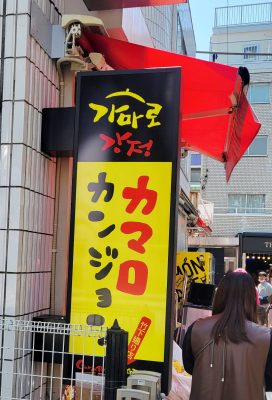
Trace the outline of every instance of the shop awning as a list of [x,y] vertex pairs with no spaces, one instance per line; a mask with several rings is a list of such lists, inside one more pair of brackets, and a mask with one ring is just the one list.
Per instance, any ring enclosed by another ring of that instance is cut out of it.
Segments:
[[204,235],[206,236],[211,235],[212,231],[211,227],[209,225],[200,215],[201,215],[199,210],[195,208],[195,207],[191,201],[182,188],[181,187],[179,198],[179,206],[187,216],[187,226],[188,230],[198,235]]
[[197,226],[202,229],[206,233],[204,234],[210,235],[212,233],[212,229],[210,227],[202,218],[198,217],[197,221],[196,222],[196,226]]
[[182,67],[180,128],[181,136],[181,146],[187,149],[197,151],[225,163],[226,177],[228,181],[232,171],[235,166],[257,134],[261,126],[246,98],[244,84],[237,68],[201,60],[177,54],[138,45],[106,37],[97,34],[89,33],[81,37],[79,42],[86,52],[94,51],[101,53],[105,56],[107,63],[116,70],[127,69],[137,69],[163,67]]
[[262,254],[267,254],[272,255],[272,232],[241,232],[243,233],[238,233],[239,240],[239,244],[241,251],[241,253]]
[[102,10],[108,10],[115,9],[119,8],[119,9],[128,7],[141,7],[150,6],[169,5],[174,4],[185,3],[189,0],[83,0],[89,11]]

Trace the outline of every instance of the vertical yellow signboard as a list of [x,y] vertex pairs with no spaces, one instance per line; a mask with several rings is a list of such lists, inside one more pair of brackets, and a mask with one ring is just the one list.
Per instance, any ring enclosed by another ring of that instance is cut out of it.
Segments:
[[[116,318],[121,328],[128,331],[128,364],[133,368],[155,369],[162,372],[163,388],[168,392],[173,327],[172,320],[174,289],[174,270],[176,250],[176,234],[179,157],[179,90],[180,68],[136,71],[113,71],[102,73],[80,73],[77,79],[76,138],[74,168],[70,270],[70,289],[68,297],[68,313],[72,324],[84,324],[99,321],[110,328]],[[83,342],[79,336],[70,345],[70,351],[81,354]],[[85,343],[85,354],[93,355],[93,342]]]
[[[136,164],[132,163],[80,163],[77,169],[77,186],[74,243],[73,285],[72,290],[71,323],[86,323],[90,314],[103,316],[106,326],[111,326],[117,317],[120,325],[128,331],[131,339],[143,316],[149,319],[148,331],[137,353],[137,359],[145,359],[162,362],[164,358],[164,335],[166,300],[168,253],[168,229],[171,211],[163,206],[170,201],[171,183],[171,163]],[[79,337],[75,339],[75,351],[80,352],[81,344],[77,345],[82,339]],[[86,353],[91,353],[91,348],[85,348]],[[130,356],[135,357],[131,351]],[[162,179],[157,179],[158,174]]]
[[178,252],[176,262],[176,291],[178,295],[178,301],[180,302],[182,298],[183,294],[183,284],[185,276],[188,278],[187,283],[186,291],[188,292],[189,287],[191,282],[208,283],[213,283],[213,275],[212,254],[205,252]]

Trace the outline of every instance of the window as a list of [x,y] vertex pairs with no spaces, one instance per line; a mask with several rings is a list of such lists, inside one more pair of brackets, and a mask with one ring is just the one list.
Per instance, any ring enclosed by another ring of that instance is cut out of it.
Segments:
[[244,49],[244,60],[250,61],[254,61],[257,60],[258,56],[255,54],[253,54],[258,52],[258,46],[256,45],[251,45],[249,46],[245,46]]
[[267,145],[268,137],[264,135],[262,136],[257,136],[248,148],[244,155],[247,156],[266,156],[267,154]]
[[195,168],[191,169],[191,183],[200,183],[201,177],[201,168]]
[[182,26],[180,16],[178,12],[177,19],[177,30],[176,47],[176,52],[179,54],[186,54],[186,47],[184,42],[184,38]]
[[197,153],[192,153],[191,156],[191,166],[200,166],[201,164],[201,154]]
[[201,164],[202,158],[200,153],[191,153],[190,156],[190,171],[191,175],[190,180],[190,187],[191,191],[198,191],[200,190],[201,182]]
[[246,214],[244,213],[255,214],[260,214],[264,213],[265,205],[265,195],[263,194],[229,194],[228,197],[228,212],[231,213],[239,213]]
[[270,87],[269,83],[259,83],[257,84],[250,84],[249,88],[248,95],[249,102],[253,104],[260,103],[268,103],[270,102],[269,97],[269,91]]

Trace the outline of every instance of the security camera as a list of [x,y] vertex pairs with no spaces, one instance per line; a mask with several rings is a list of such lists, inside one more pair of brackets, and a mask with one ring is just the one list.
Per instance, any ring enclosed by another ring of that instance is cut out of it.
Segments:
[[79,51],[78,41],[83,37],[88,38],[89,33],[98,33],[105,36],[109,36],[105,28],[102,20],[94,16],[84,15],[64,14],[62,17],[62,26],[65,30],[65,55],[72,56],[80,56],[83,51]]
[[93,16],[87,15],[63,14],[62,19],[62,27],[65,29],[69,29],[70,26],[74,24],[78,24],[79,23],[84,29],[92,31],[96,33],[99,33],[105,36],[109,36],[105,28],[103,21],[99,18]]

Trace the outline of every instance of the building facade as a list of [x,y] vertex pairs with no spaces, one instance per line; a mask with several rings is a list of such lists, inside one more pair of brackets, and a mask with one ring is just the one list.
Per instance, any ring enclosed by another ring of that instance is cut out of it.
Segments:
[[197,176],[199,188],[202,198],[214,203],[213,236],[219,247],[229,238],[230,247],[225,247],[225,260],[227,269],[231,260],[231,267],[237,266],[237,258],[238,240],[233,248],[233,240],[239,232],[271,232],[272,212],[272,183],[271,179],[272,155],[272,139],[271,132],[272,122],[271,103],[272,59],[271,52],[272,40],[271,17],[272,3],[264,3],[240,6],[217,8],[215,12],[215,23],[210,44],[211,58],[214,62],[226,64],[238,67],[243,66],[247,67],[250,73],[250,85],[248,95],[251,105],[262,125],[257,136],[235,168],[228,185],[225,180],[224,166],[207,157],[202,157],[201,166],[201,175],[199,167]]
[[[46,314],[65,314],[68,260],[72,167],[72,159],[68,157],[60,159],[53,158],[41,152],[41,137],[42,109],[73,105],[75,73],[77,69],[71,68],[71,63],[57,62],[62,57],[53,55],[53,42],[48,32],[62,31],[61,22],[64,14],[79,14],[100,18],[110,36],[137,43],[161,48],[166,50],[187,52],[192,55],[195,49],[193,32],[188,5],[184,5],[184,12],[176,6],[164,6],[151,8],[118,10],[114,12],[89,13],[82,0],[2,0],[0,5],[1,31],[1,60],[0,95],[1,108],[0,135],[0,266],[0,317],[31,320],[35,316]],[[15,346],[15,337],[12,333],[1,336],[1,370],[12,371],[16,363],[24,363],[27,372],[32,361],[30,353],[24,360],[15,361],[14,354],[8,359],[3,360],[3,349],[6,345]],[[1,382],[1,397],[12,398],[13,385],[11,379],[5,377]],[[189,193],[188,179],[182,166],[181,173],[181,186]],[[179,224],[181,232],[186,232],[186,215],[181,212]],[[22,388],[23,397],[32,390],[38,396],[39,388],[28,386]],[[185,248],[186,240],[184,234],[179,241],[180,249]],[[182,34],[181,20],[186,22],[186,28]],[[42,22],[47,27],[47,31],[42,31]],[[179,30],[180,40],[177,39]]]

